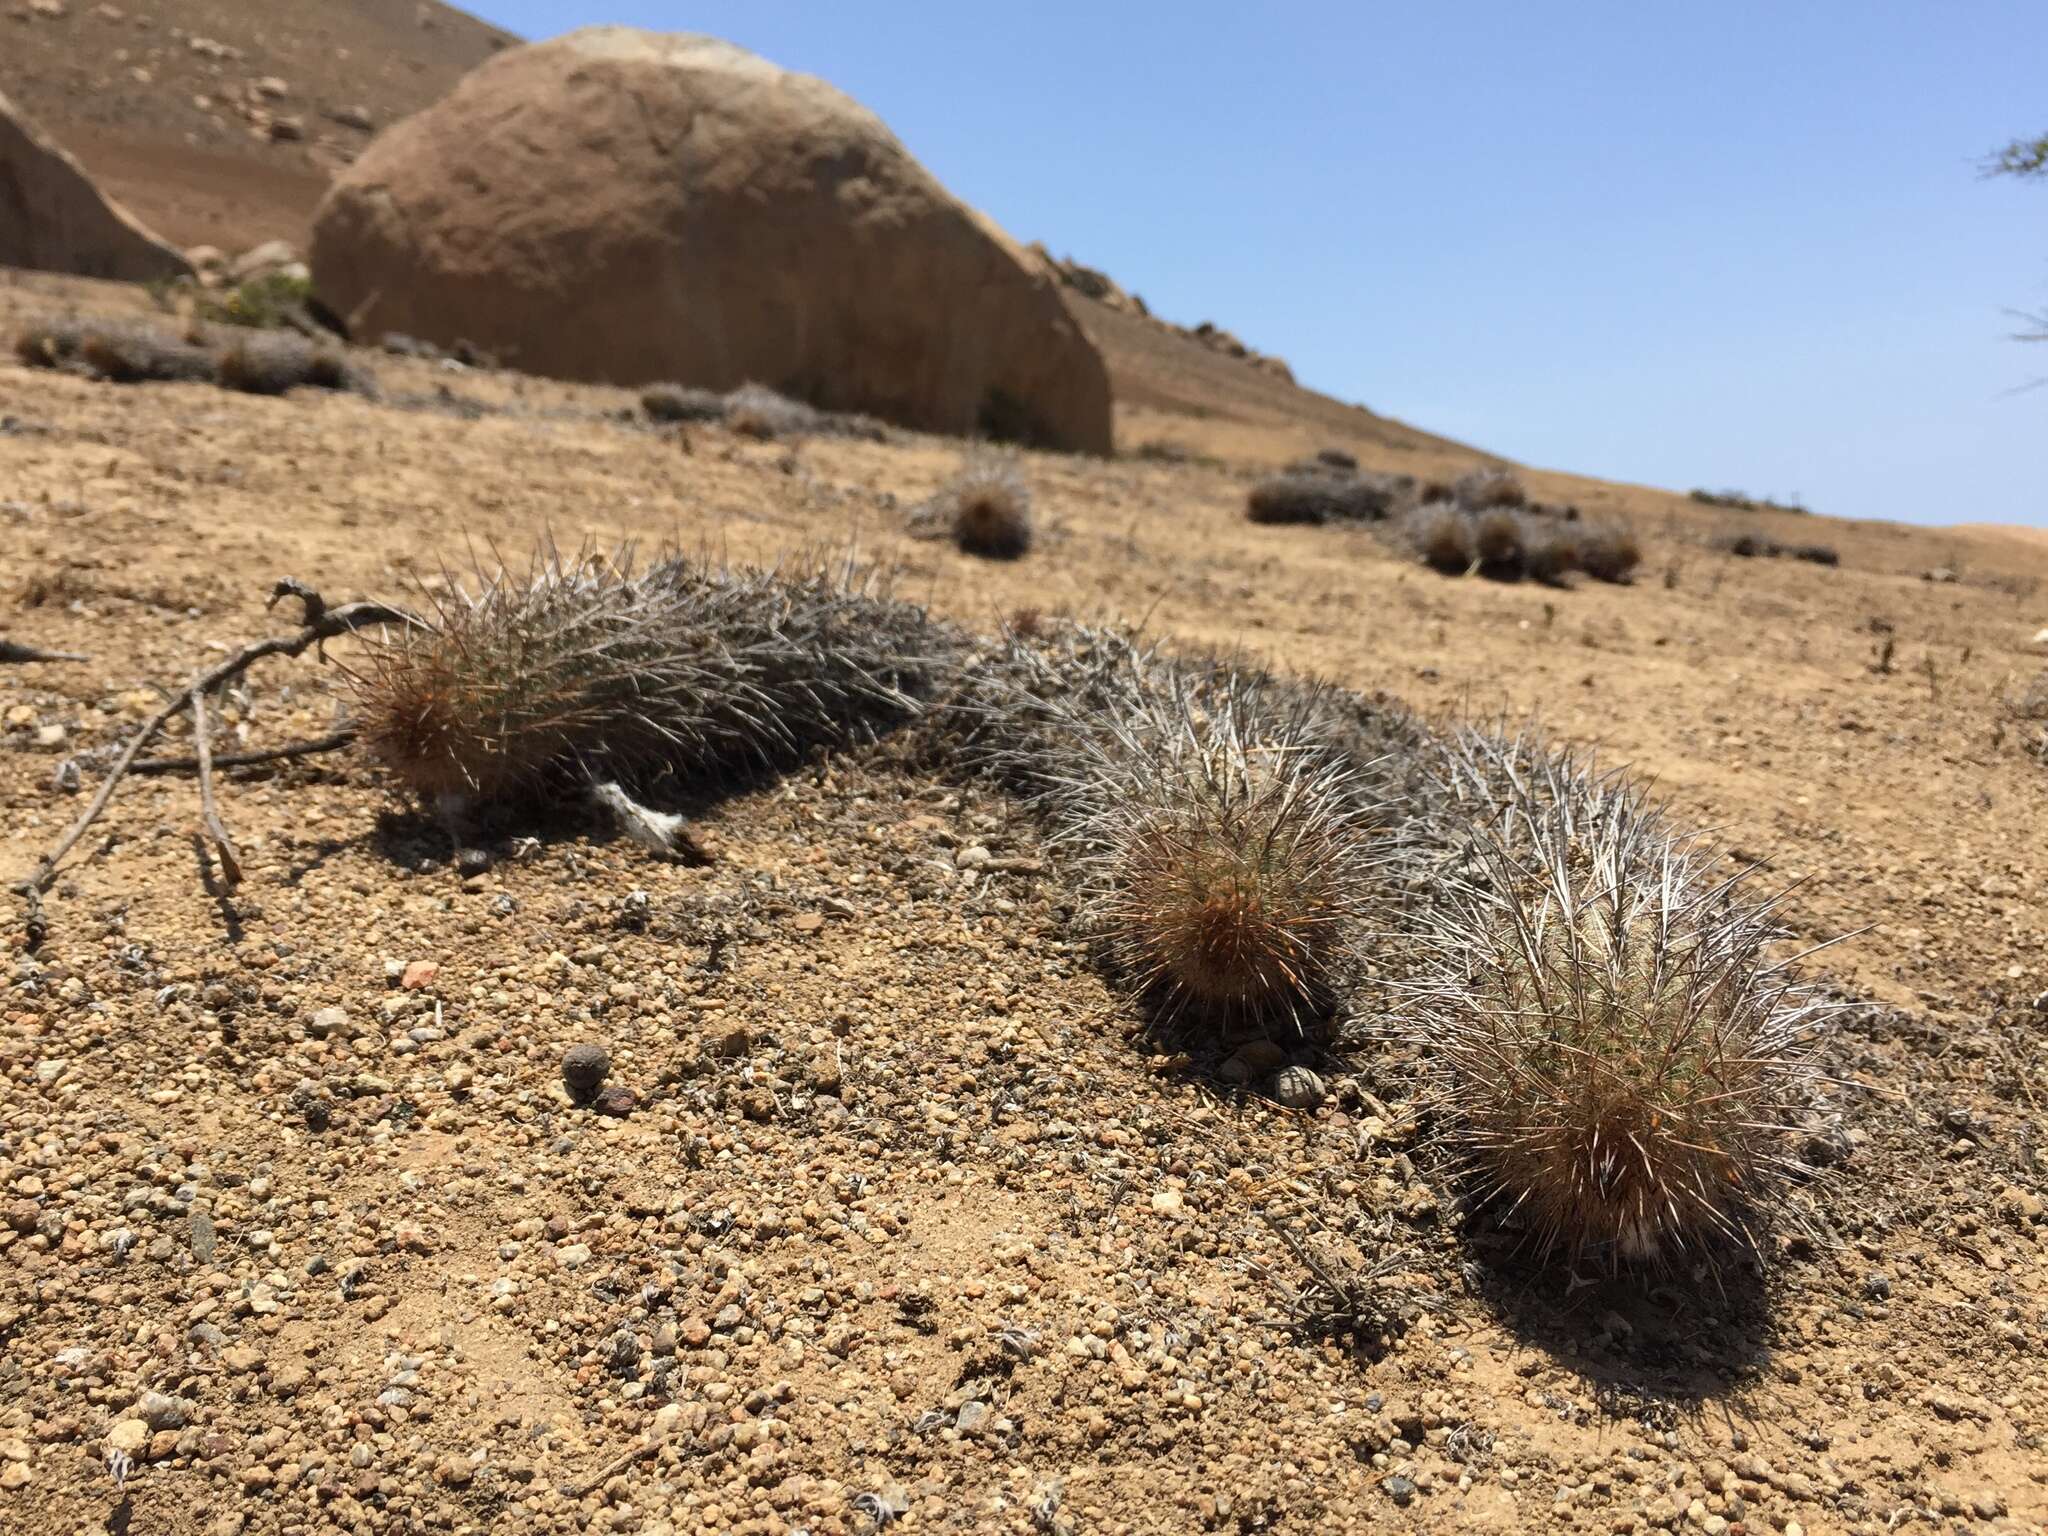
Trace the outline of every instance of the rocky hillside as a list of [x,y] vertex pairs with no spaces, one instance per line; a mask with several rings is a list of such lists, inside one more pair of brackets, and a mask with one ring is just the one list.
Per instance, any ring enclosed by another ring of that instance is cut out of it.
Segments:
[[435,0],[142,0],[139,4],[87,3],[83,0],[14,0],[0,24],[0,89],[74,153],[105,188],[173,242],[241,249],[278,236],[297,238],[333,170],[349,162],[376,129],[437,99],[477,63],[518,39]]

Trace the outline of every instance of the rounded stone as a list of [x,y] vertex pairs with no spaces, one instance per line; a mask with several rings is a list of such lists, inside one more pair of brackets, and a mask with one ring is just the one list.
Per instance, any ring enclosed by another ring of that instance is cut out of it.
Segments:
[[1269,1092],[1276,1101],[1285,1106],[1298,1109],[1313,1109],[1321,1104],[1326,1096],[1325,1086],[1319,1075],[1306,1067],[1288,1066],[1275,1073],[1270,1081]]
[[564,1054],[561,1065],[562,1078],[572,1097],[581,1102],[594,1098],[608,1076],[611,1064],[607,1052],[600,1045],[584,1042],[571,1046]]

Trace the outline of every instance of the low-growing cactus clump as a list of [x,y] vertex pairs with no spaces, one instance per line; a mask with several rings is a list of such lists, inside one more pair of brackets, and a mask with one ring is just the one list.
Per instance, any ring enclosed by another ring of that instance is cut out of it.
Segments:
[[1496,1199],[1539,1249],[1621,1263],[1714,1263],[1751,1250],[1754,1220],[1778,1177],[1796,1166],[1788,1144],[1812,1082],[1812,1039],[1823,1008],[1766,954],[1778,935],[1768,905],[1743,901],[1696,842],[1675,836],[1635,789],[1498,737],[1469,734],[1446,746],[1444,774],[1458,801],[1443,841],[1460,856],[1456,872],[1438,881],[1424,936],[1430,959],[1411,990],[1406,1029],[1433,1059],[1450,1133],[1483,1194]]
[[303,386],[373,395],[377,388],[373,376],[347,359],[339,341],[319,344],[291,331],[238,330],[224,339],[195,324],[180,336],[167,335],[145,324],[114,319],[86,321],[61,320],[33,323],[16,334],[15,356],[30,367],[55,369],[110,383],[207,382],[242,392],[275,395]]
[[907,529],[914,538],[948,538],[966,553],[992,559],[1017,559],[1029,551],[1035,536],[1031,489],[1016,465],[1005,458],[984,455],[971,460],[928,501],[911,512]]
[[149,382],[215,382],[218,369],[216,357],[204,347],[184,340],[163,336],[143,327],[108,326],[94,329],[85,335],[76,350],[80,362],[97,377],[112,383],[129,384]]
[[650,419],[663,422],[715,422],[723,420],[727,409],[726,397],[714,391],[675,384],[659,384],[646,389],[641,396],[641,407]]
[[366,394],[374,393],[374,382],[346,359],[338,345],[320,345],[292,332],[254,331],[228,342],[216,359],[218,380],[223,387],[245,393],[276,396],[301,387]]
[[757,383],[747,383],[725,394],[702,388],[669,383],[650,386],[641,395],[641,408],[650,420],[658,422],[719,424],[738,435],[764,441],[819,436],[885,441],[886,429],[877,421],[863,414],[826,411]]
[[1246,516],[1251,522],[1265,524],[1293,524],[1370,523],[1384,520],[1398,511],[1413,483],[1404,477],[1349,473],[1327,466],[1298,467],[1257,483],[1248,494]]
[[1463,575],[1475,570],[1504,581],[1527,578],[1561,586],[1569,574],[1578,570],[1600,581],[1628,582],[1643,556],[1633,532],[1620,525],[1589,524],[1563,514],[1569,510],[1530,504],[1523,508],[1497,502],[1475,512],[1446,499],[1425,503],[1410,512],[1399,529],[1405,542],[1426,565],[1446,575]]
[[480,580],[478,590],[438,600],[438,613],[424,630],[402,632],[375,647],[355,678],[363,739],[407,791],[430,803],[517,802],[567,781],[643,783],[669,774],[687,779],[722,767],[771,765],[818,745],[852,742],[909,716],[928,687],[944,638],[917,608],[892,600],[862,571],[813,563],[782,570],[729,568],[670,552],[638,570],[627,554],[561,556],[548,549],[524,575],[500,572]]

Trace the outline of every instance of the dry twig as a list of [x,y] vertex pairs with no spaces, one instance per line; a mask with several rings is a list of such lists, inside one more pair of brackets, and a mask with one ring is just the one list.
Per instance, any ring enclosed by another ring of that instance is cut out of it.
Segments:
[[192,696],[195,756],[197,760],[203,824],[212,839],[224,886],[231,891],[242,879],[239,857],[220,817],[214,789],[208,695],[195,686]]
[[[197,698],[242,674],[257,661],[277,655],[296,657],[326,641],[362,628],[386,625],[419,626],[421,621],[404,610],[367,600],[330,608],[317,590],[291,577],[278,581],[266,606],[273,606],[287,596],[299,599],[304,611],[304,626],[294,634],[270,637],[245,647],[203,673],[150,717],[126,743],[91,802],[16,888],[28,904],[27,930],[32,947],[44,933],[39,896],[49,889],[62,862],[105,809],[121,779],[127,774],[142,750],[179,710],[194,706]],[[204,724],[197,730],[201,779],[208,777]],[[219,826],[215,816],[209,828]]]

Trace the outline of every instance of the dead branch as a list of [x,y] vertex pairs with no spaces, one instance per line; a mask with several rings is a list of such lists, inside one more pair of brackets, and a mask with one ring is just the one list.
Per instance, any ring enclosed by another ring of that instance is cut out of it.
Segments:
[[[357,727],[350,723],[325,736],[291,743],[276,748],[212,755],[212,767],[218,770],[270,764],[339,750],[353,743],[358,734]],[[133,763],[127,771],[132,775],[144,776],[198,771],[199,762],[196,756],[142,759]]]
[[565,1481],[560,1486],[561,1493],[566,1497],[579,1500],[593,1494],[612,1478],[637,1462],[656,1453],[663,1442],[659,1439],[650,1439],[625,1451],[604,1465],[592,1476],[579,1483]]
[[47,651],[19,642],[0,637],[0,664],[16,664],[36,662],[82,662],[90,659],[82,654]]
[[330,609],[318,591],[294,578],[277,581],[266,607],[288,596],[297,598],[303,606],[305,623],[295,634],[270,637],[245,647],[202,674],[192,684],[165,703],[126,743],[92,800],[51,849],[40,857],[32,873],[15,888],[32,898],[49,889],[62,862],[104,810],[116,788],[144,748],[177,712],[191,706],[196,697],[241,675],[256,662],[272,656],[296,657],[330,639],[365,628],[387,625],[424,628],[421,620],[404,610],[372,601],[357,601]]
[[195,757],[197,762],[203,824],[212,840],[224,887],[231,890],[241,882],[241,869],[237,852],[220,818],[214,789],[209,717],[210,713],[208,694],[202,690],[195,690],[192,695]]

